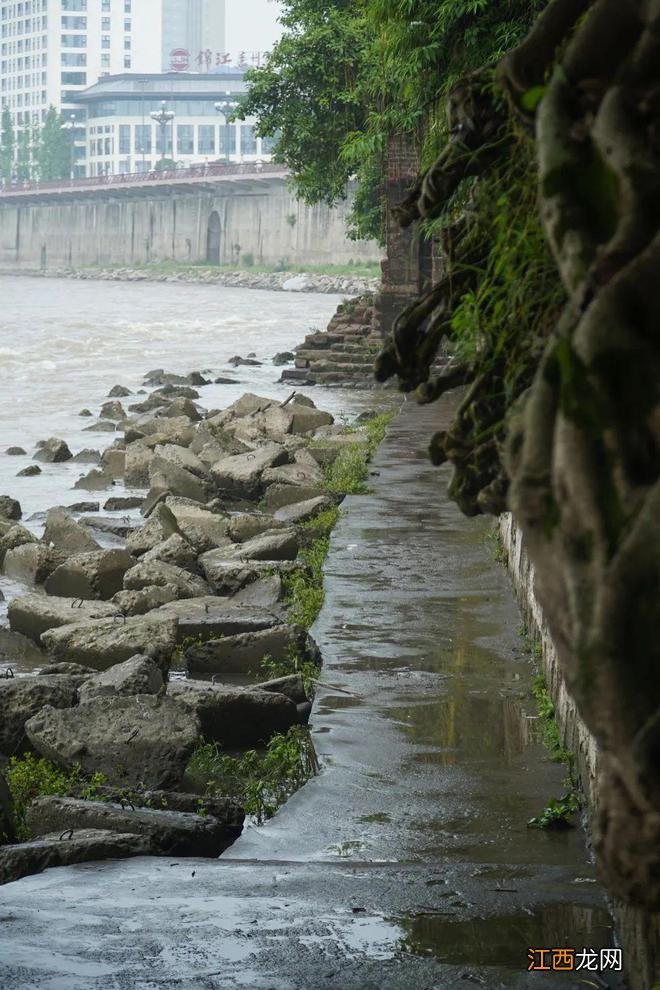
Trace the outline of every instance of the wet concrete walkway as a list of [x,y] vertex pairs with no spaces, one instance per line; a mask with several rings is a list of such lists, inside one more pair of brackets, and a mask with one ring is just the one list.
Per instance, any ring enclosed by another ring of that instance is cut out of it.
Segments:
[[528,696],[531,667],[519,635],[519,619],[505,571],[494,562],[486,544],[487,522],[465,520],[445,497],[446,474],[429,466],[423,445],[448,413],[447,406],[422,410],[410,404],[394,422],[375,462],[371,496],[347,499],[327,561],[326,604],[314,631],[326,660],[312,720],[314,739],[323,769],[263,829],[250,828],[219,861],[144,859],[55,870],[0,888],[0,986],[5,990],[133,990],[246,988],[368,990],[452,988],[619,987],[613,974],[527,972],[529,948],[611,946],[611,922],[579,832],[547,833],[526,829],[526,823],[561,787],[562,770],[549,762],[533,735]]

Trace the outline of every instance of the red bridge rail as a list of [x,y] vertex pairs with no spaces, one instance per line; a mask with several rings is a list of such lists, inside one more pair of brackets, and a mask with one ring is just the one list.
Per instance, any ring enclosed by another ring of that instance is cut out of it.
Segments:
[[210,163],[181,168],[106,175],[102,176],[64,180],[13,182],[0,187],[0,198],[30,194],[59,193],[72,193],[78,191],[111,189],[172,183],[202,182],[210,180],[233,179],[244,177],[257,178],[263,176],[275,175],[286,176],[289,170],[286,166],[273,164],[250,163],[234,165],[228,165],[221,163]]

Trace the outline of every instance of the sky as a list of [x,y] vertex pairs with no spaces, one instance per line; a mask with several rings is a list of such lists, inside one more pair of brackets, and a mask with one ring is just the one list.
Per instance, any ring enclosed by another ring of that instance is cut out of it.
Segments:
[[226,0],[227,24],[227,50],[231,52],[246,51],[269,51],[280,34],[280,27],[277,22],[280,6],[279,0]]

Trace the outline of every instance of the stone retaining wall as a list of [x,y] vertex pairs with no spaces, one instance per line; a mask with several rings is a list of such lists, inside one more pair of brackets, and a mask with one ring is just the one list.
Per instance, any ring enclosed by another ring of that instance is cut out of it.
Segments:
[[[524,620],[530,634],[541,646],[541,664],[547,687],[555,707],[556,719],[564,745],[575,753],[577,767],[588,804],[589,816],[592,820],[598,806],[599,749],[596,741],[580,717],[577,708],[566,687],[555,647],[542,610],[534,591],[534,568],[526,553],[521,532],[510,513],[500,516],[499,530],[503,545],[508,557],[508,568]],[[612,906],[631,990],[654,990],[660,983],[660,914],[652,915],[642,910],[614,900]]]
[[319,331],[308,334],[302,344],[295,350],[295,367],[283,370],[281,380],[299,385],[321,385],[369,387],[375,384],[373,368],[375,358],[382,344],[382,336],[373,328],[374,308],[374,296],[370,293],[341,304],[325,331]]

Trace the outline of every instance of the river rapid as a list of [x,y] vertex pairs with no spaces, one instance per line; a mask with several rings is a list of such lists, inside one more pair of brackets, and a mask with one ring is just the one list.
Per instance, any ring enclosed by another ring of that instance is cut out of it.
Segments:
[[[73,490],[74,482],[91,467],[81,463],[41,464],[41,476],[21,478],[16,474],[32,462],[36,442],[53,436],[66,440],[74,454],[84,448],[104,449],[114,441],[113,433],[87,432],[114,384],[122,384],[137,394],[143,387],[144,374],[155,367],[179,374],[197,371],[234,378],[238,384],[201,387],[199,401],[206,409],[223,409],[247,391],[271,397],[287,397],[293,388],[278,381],[282,370],[271,363],[275,353],[292,350],[310,330],[325,327],[341,300],[340,296],[231,288],[222,286],[151,283],[120,283],[0,276],[0,492],[18,499],[23,509],[23,521],[39,535],[45,510],[54,505],[68,505],[85,499],[104,503],[109,496],[125,493],[121,484],[104,493]],[[317,405],[331,412],[349,416],[378,403],[377,393],[321,388],[307,390]],[[263,366],[233,368],[227,361],[236,354],[244,356],[253,351]],[[25,448],[26,456],[9,456],[6,452],[11,445]],[[9,597],[17,591],[0,577],[0,589]],[[145,398],[144,394],[122,400],[124,407]],[[92,411],[94,418],[80,417],[83,407]]]

